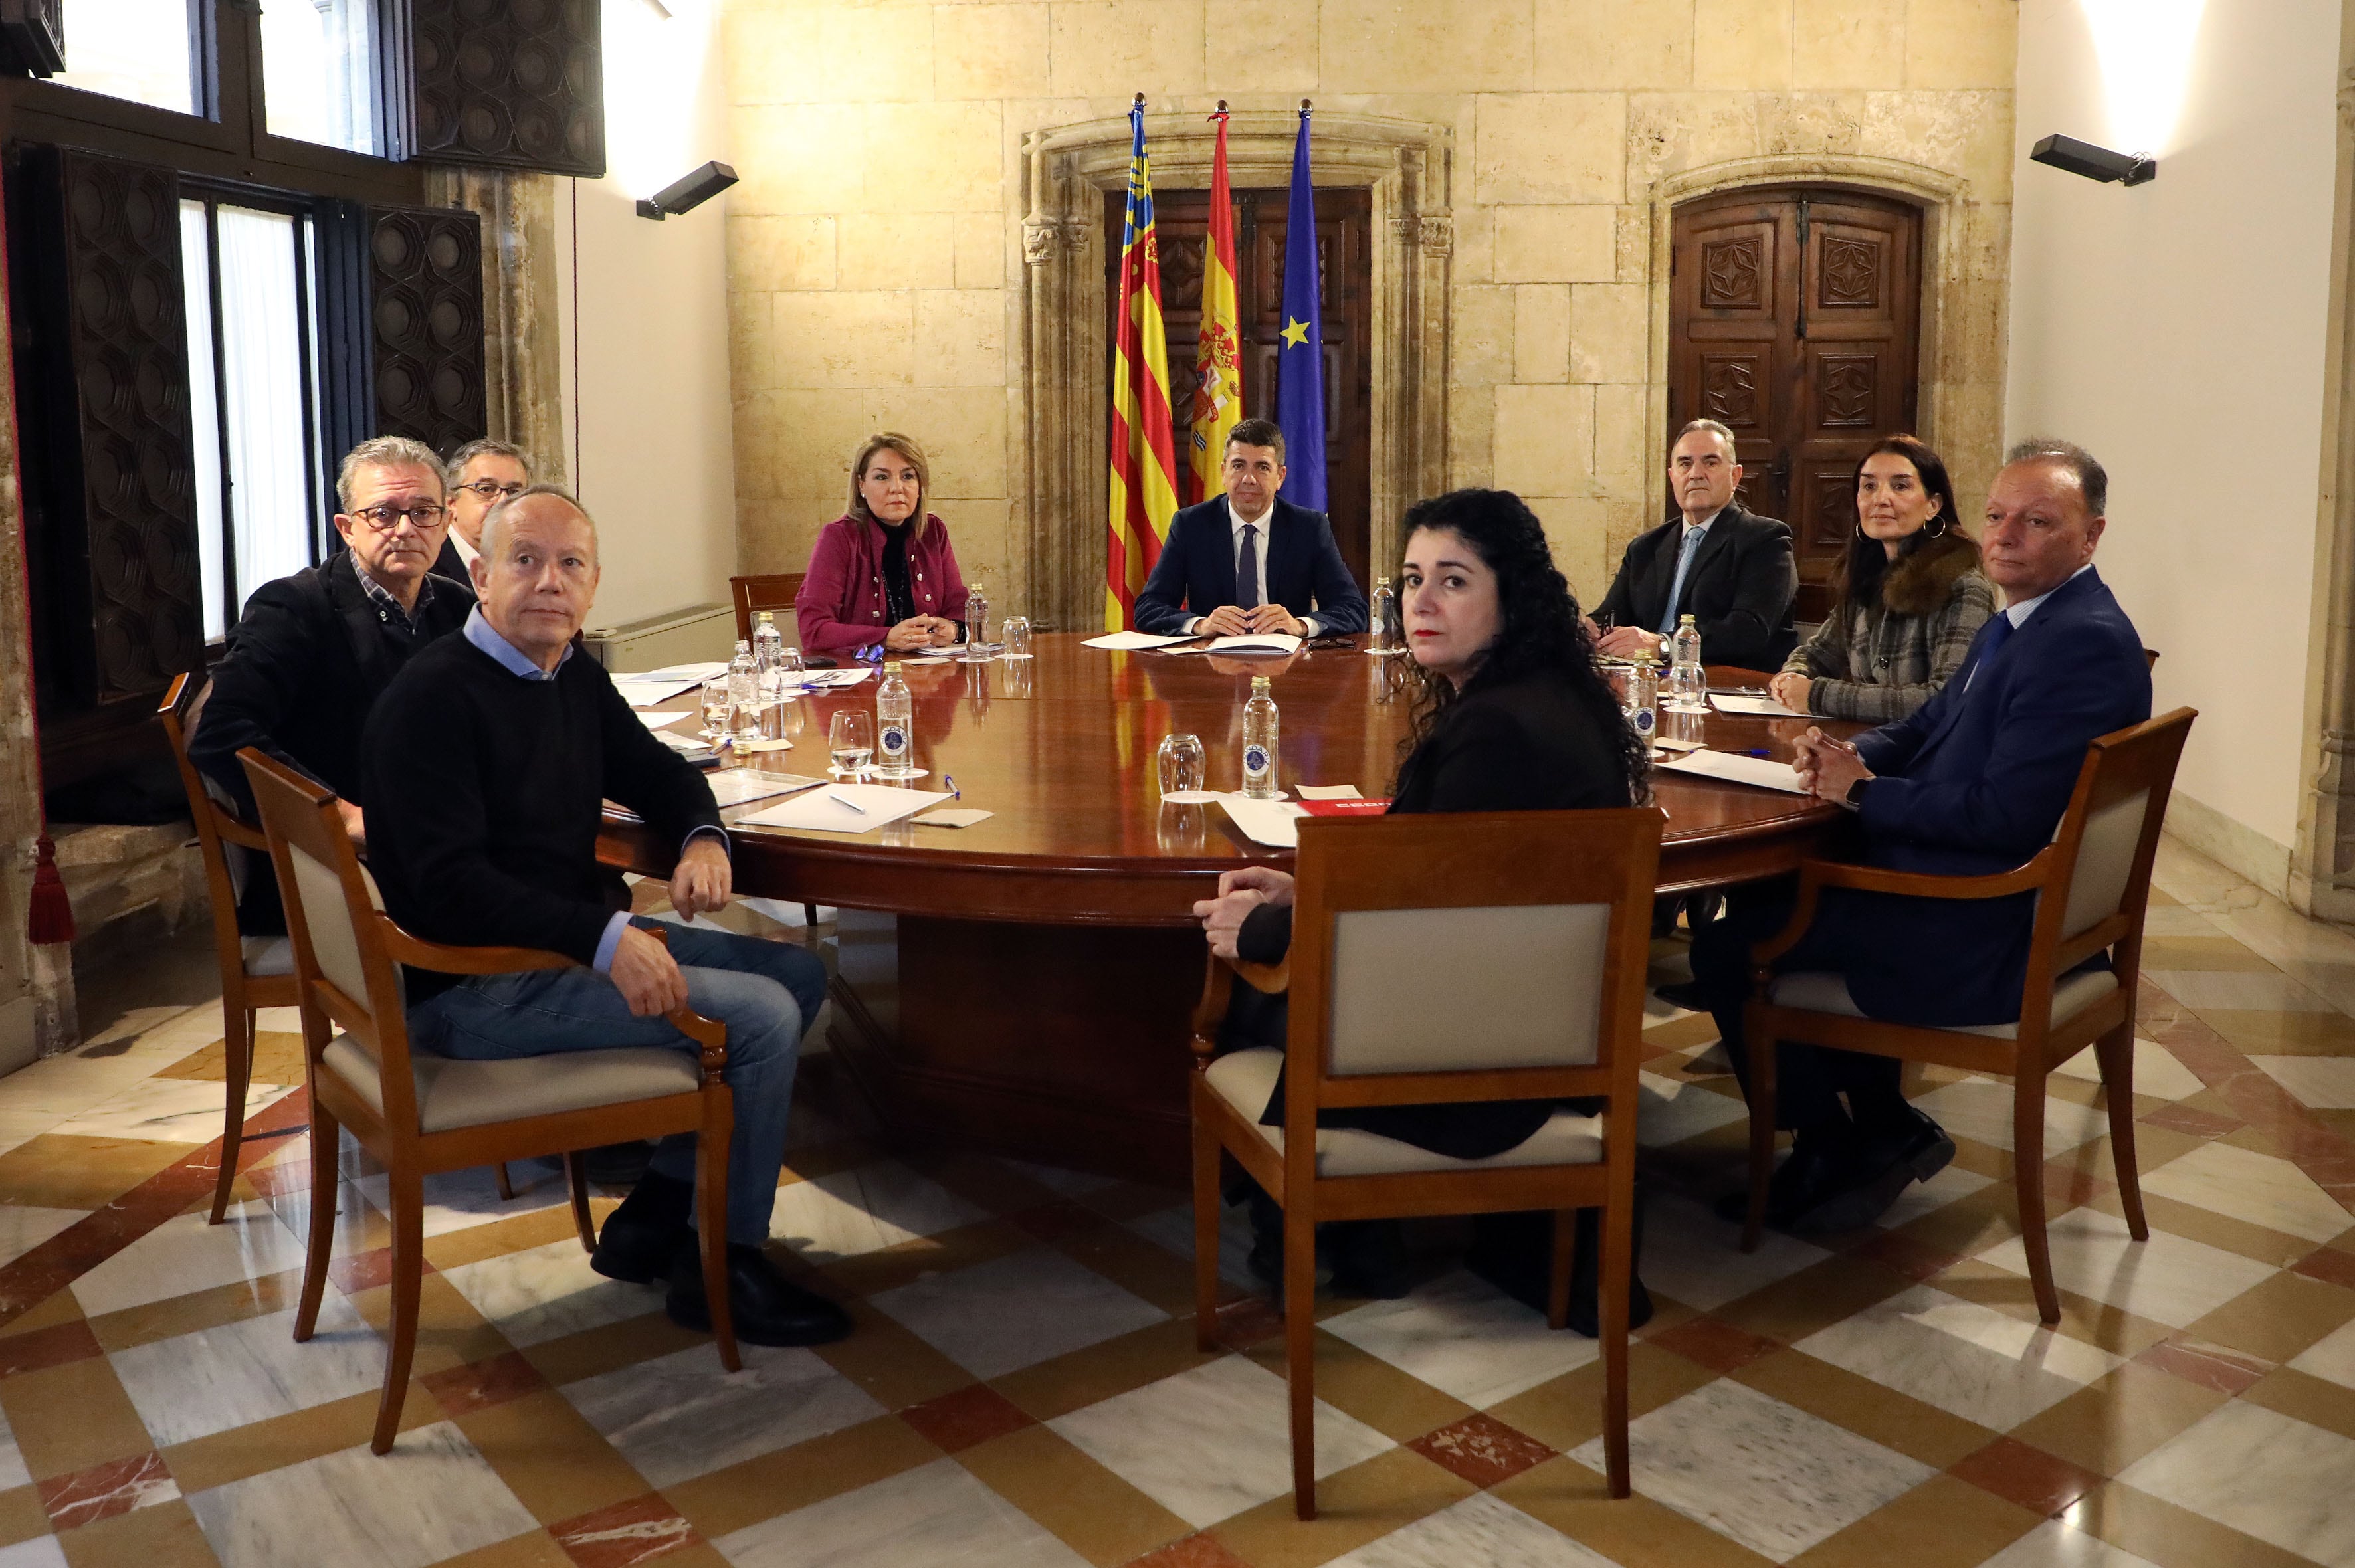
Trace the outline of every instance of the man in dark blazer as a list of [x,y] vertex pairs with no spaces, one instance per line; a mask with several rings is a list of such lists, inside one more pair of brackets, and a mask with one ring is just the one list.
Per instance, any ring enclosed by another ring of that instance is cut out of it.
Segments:
[[432,571],[437,576],[469,583],[472,565],[480,550],[480,539],[485,516],[493,505],[517,495],[533,482],[528,459],[520,448],[503,441],[484,437],[458,446],[447,461],[449,517],[445,539]]
[[[443,545],[446,519],[442,465],[429,448],[407,438],[380,437],[363,443],[346,457],[339,473],[337,529],[346,546],[321,565],[262,585],[252,593],[228,642],[188,744],[192,761],[250,816],[256,809],[237,752],[249,744],[336,791],[354,839],[365,838],[359,749],[364,724],[375,702],[416,650],[464,624],[476,599],[469,583],[432,575],[428,569]],[[240,928],[255,935],[283,932],[283,916],[266,860],[251,856],[239,908]]]
[[1686,426],[1674,444],[1669,462],[1669,485],[1679,514],[1630,542],[1614,581],[1589,623],[1603,651],[1625,658],[1646,647],[1661,653],[1683,614],[1695,615],[1706,662],[1771,671],[1778,669],[1796,643],[1793,608],[1798,585],[1790,531],[1784,522],[1749,513],[1732,498],[1742,475],[1731,430],[1713,420],[1698,420]]
[[1356,634],[1367,628],[1367,600],[1337,549],[1327,515],[1296,507],[1276,496],[1285,474],[1284,436],[1273,421],[1252,418],[1239,422],[1228,436],[1221,472],[1226,494],[1177,512],[1160,555],[1135,605],[1137,629],[1158,635],[1281,633],[1302,636]]
[[[1864,863],[1907,872],[1969,876],[2009,870],[2048,844],[2066,808],[2092,740],[2149,717],[2152,688],[2139,636],[2091,562],[2105,524],[2106,475],[2090,453],[2062,442],[2035,442],[2016,448],[1990,490],[1982,542],[1985,568],[2009,604],[1982,627],[1960,672],[1917,712],[1843,744],[1813,730],[1798,743],[1800,773],[1815,794],[1857,810]],[[1829,890],[1802,942],[1776,963],[1778,970],[1837,972],[1866,1016],[1913,1024],[1963,1028],[2018,1019],[2036,895],[1953,901]],[[1806,1045],[1781,1045],[1777,1054],[1777,1117],[1798,1135],[1770,1200],[1770,1221],[1791,1230],[1837,1232],[1870,1222],[1914,1179],[1928,1179],[1953,1157],[1952,1139],[1901,1096],[1897,1061]],[[1694,989],[1715,1015],[1732,1061],[1742,1064],[1742,1009],[1750,989],[1751,945],[1782,928],[1791,907],[1786,888],[1744,896],[1693,942]]]

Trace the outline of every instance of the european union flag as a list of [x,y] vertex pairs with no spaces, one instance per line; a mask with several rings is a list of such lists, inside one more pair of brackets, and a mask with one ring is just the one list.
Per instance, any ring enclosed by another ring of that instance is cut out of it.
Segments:
[[1310,109],[1302,106],[1288,204],[1282,336],[1277,363],[1276,421],[1285,439],[1287,475],[1280,492],[1283,498],[1306,509],[1322,512],[1327,508],[1324,361],[1322,346],[1315,205],[1309,158]]

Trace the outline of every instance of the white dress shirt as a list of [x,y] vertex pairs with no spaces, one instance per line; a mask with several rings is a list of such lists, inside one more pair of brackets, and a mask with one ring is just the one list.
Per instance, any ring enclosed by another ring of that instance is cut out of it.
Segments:
[[463,563],[469,569],[479,557],[479,550],[468,543],[464,536],[453,527],[448,530],[448,539],[460,556]]
[[[1232,500],[1229,496],[1227,503],[1233,556],[1239,576],[1244,528],[1248,526],[1258,529],[1257,554],[1256,603],[1263,605],[1273,603],[1266,590],[1270,539],[1273,513],[1273,503],[1260,517],[1246,520],[1237,515]],[[1314,616],[1301,616],[1304,639],[1318,635],[1318,624]],[[1190,635],[1198,630],[1203,616],[1197,615],[1189,620],[1184,630]]]

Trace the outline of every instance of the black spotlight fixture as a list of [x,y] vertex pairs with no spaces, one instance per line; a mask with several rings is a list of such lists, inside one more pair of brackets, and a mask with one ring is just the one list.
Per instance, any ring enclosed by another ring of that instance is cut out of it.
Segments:
[[2031,160],[2102,183],[2118,182],[2132,187],[2156,178],[2157,160],[2151,156],[2123,154],[2072,137],[2055,133],[2040,140],[2031,150]]
[[648,198],[639,199],[634,206],[638,216],[657,220],[692,209],[738,182],[738,176],[730,165],[712,160]]

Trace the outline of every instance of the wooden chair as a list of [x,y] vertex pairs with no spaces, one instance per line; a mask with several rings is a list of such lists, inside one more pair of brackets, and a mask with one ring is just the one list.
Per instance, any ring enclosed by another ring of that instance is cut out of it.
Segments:
[[[1754,1250],[1763,1228],[1774,1144],[1774,1044],[1796,1041],[2014,1078],[2014,1177],[2030,1280],[2042,1321],[2060,1320],[2045,1227],[2043,1116],[2049,1072],[2090,1045],[2095,1050],[2104,1084],[2121,1201],[2133,1238],[2147,1239],[2135,1152],[2133,1043],[2140,952],[2151,869],[2172,779],[2195,713],[2180,709],[2097,739],[2090,747],[2071,801],[2051,844],[2016,870],[1976,877],[1923,875],[1819,860],[1803,864],[1794,917],[1783,932],[1754,948],[1753,995],[1745,1010],[1751,1130],[1751,1183],[1742,1248]],[[1818,896],[1827,888],[1948,899],[1987,899],[2032,891],[2039,893],[2019,1017],[2016,1023],[1948,1029],[1903,1025],[1864,1018],[1836,973],[1771,973],[1771,961],[1795,945],[1813,921]],[[2075,974],[2078,965],[2106,950],[2111,969]]]
[[778,613],[780,628],[789,646],[799,646],[798,625],[792,618],[796,597],[806,577],[805,572],[732,576],[730,581],[738,639],[750,642],[757,613],[764,609]]
[[269,848],[262,830],[239,815],[191,763],[186,742],[208,684],[192,673],[175,677],[159,706],[158,716],[172,748],[196,829],[209,900],[222,994],[226,1078],[223,1138],[209,1223],[222,1223],[235,1178],[261,1008],[297,1005],[294,951],[288,937],[241,936],[237,924],[237,891],[228,860],[228,845],[265,855]]
[[402,1409],[419,1321],[423,1177],[485,1163],[563,1153],[576,1229],[585,1250],[595,1241],[582,1166],[570,1151],[687,1131],[698,1136],[697,1196],[704,1278],[721,1364],[739,1371],[725,1274],[725,1183],[732,1124],[732,1095],[721,1079],[727,1054],[725,1026],[682,1008],[666,1016],[701,1047],[699,1060],[675,1049],[613,1049],[495,1061],[461,1061],[412,1053],[406,1027],[400,964],[456,975],[504,974],[571,967],[571,958],[518,947],[454,948],[418,941],[385,914],[374,880],[355,854],[331,793],[249,748],[239,752],[258,799],[293,937],[310,1090],[312,1196],[306,1268],[293,1331],[298,1343],[312,1337],[324,1289],[337,1205],[339,1128],[346,1128],[389,1172],[392,1240],[392,1321],[389,1363],[371,1446],[379,1455],[390,1449]]
[[[1198,1344],[1214,1348],[1221,1148],[1233,1156],[1284,1211],[1284,1305],[1295,1509],[1302,1520],[1314,1519],[1314,1226],[1320,1221],[1548,1209],[1556,1211],[1548,1321],[1560,1329],[1567,1313],[1574,1210],[1603,1208],[1600,1322],[1605,1373],[1604,1435],[1611,1495],[1627,1497],[1627,1334],[1636,1122],[1646,951],[1663,816],[1645,809],[1446,815],[1300,823],[1287,1047],[1211,1054],[1236,970],[1214,958],[1196,1019],[1191,1093]],[[1481,1161],[1458,1161],[1364,1131],[1316,1129],[1320,1108],[1573,1096],[1606,1099],[1601,1120],[1560,1110],[1519,1147]],[[1283,1128],[1258,1122],[1280,1070],[1287,1088]]]

